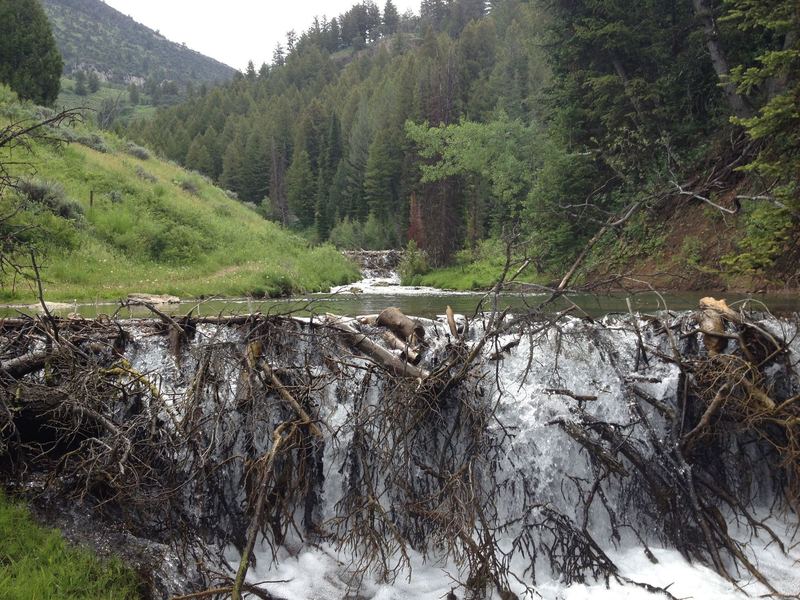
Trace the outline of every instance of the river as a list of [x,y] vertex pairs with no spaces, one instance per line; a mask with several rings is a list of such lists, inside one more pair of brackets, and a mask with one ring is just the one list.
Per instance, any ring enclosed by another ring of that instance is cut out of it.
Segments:
[[[406,314],[431,318],[444,313],[447,305],[459,314],[472,315],[478,310],[492,310],[491,302],[484,292],[463,292],[416,286],[401,286],[398,275],[391,273],[381,277],[369,277],[354,283],[334,288],[329,292],[286,298],[266,299],[244,298],[211,298],[200,300],[186,300],[179,303],[159,305],[159,310],[168,314],[181,316],[191,312],[195,316],[233,315],[258,313],[267,314],[295,314],[303,316],[329,313],[354,316],[378,313],[389,306],[395,306]],[[800,294],[754,294],[728,293],[717,290],[699,291],[606,293],[602,294],[572,293],[548,306],[549,311],[560,311],[574,303],[581,308],[574,313],[597,317],[614,313],[629,313],[628,302],[634,312],[646,313],[667,309],[677,311],[697,309],[699,299],[708,296],[726,299],[731,306],[761,311],[766,307],[774,314],[781,315],[800,311]],[[115,314],[123,319],[152,316],[148,308],[140,305],[124,306],[118,302],[98,302],[92,303],[68,303],[51,311],[58,316],[77,314],[86,318]],[[548,292],[535,293],[503,293],[499,299],[498,306],[500,310],[507,308],[513,313],[522,312],[543,302],[549,296]],[[36,313],[41,309],[36,305],[0,305],[0,318]]]

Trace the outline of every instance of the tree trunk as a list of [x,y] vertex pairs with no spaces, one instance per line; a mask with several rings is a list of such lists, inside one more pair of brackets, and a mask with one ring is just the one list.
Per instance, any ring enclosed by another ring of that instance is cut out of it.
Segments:
[[743,97],[737,92],[736,87],[730,80],[730,68],[719,39],[719,35],[712,10],[709,5],[709,0],[693,0],[694,13],[702,23],[706,41],[713,67],[721,83],[730,107],[734,115],[738,117],[747,117],[753,113]]

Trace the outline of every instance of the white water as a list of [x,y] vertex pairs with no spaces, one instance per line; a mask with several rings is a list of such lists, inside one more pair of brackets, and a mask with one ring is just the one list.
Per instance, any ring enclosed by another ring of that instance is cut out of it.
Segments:
[[[512,443],[507,445],[502,474],[509,481],[525,476],[534,481],[538,500],[548,500],[569,513],[571,500],[564,488],[565,475],[588,476],[588,465],[581,451],[557,428],[546,424],[557,416],[569,416],[567,399],[544,391],[548,388],[567,388],[577,394],[598,394],[597,401],[591,404],[595,414],[611,422],[627,422],[629,415],[623,396],[624,381],[634,373],[635,337],[610,320],[600,329],[575,319],[562,326],[560,357],[556,360],[554,332],[537,340],[532,346],[526,339],[498,366],[495,399],[499,399],[498,427],[517,431]],[[353,557],[326,544],[310,547],[296,546],[293,552],[284,551],[277,564],[271,562],[269,553],[262,552],[258,565],[249,578],[252,582],[277,581],[263,586],[278,597],[301,600],[330,600],[356,596],[376,600],[440,600],[454,587],[458,598],[465,598],[461,584],[468,574],[430,554],[426,557],[412,552],[410,570],[389,584],[367,577],[357,588],[349,584],[348,569]],[[607,518],[598,512],[592,514],[591,531],[620,569],[622,575],[635,581],[666,588],[678,598],[716,599],[725,600],[743,597],[742,592],[706,566],[689,564],[676,550],[665,548],[649,539],[649,545],[659,564],[651,563],[638,541],[624,538],[618,546],[609,542]],[[538,569],[536,585],[524,572],[528,564],[518,556],[511,569],[546,600],[576,600],[647,599],[655,596],[641,587],[602,581],[566,586],[545,569]],[[800,592],[800,572],[793,563],[800,559],[800,548],[796,534],[787,523],[773,522],[773,528],[790,544],[796,544],[787,557],[766,540],[752,539],[749,546],[751,560],[786,593]],[[337,428],[345,422],[346,405],[322,407],[321,415],[334,432],[326,456],[325,500],[327,516],[332,516],[343,485],[338,470],[344,457],[337,450],[347,447],[347,432]],[[651,357],[651,366],[632,375],[640,388],[657,398],[668,398],[675,390],[678,374],[676,367]],[[518,516],[523,498],[505,491],[500,506],[508,517]],[[738,586],[754,597],[768,592],[765,588],[743,572]],[[729,521],[729,529],[742,540],[749,540],[749,532]],[[512,581],[511,589],[524,598],[526,585]],[[595,330],[596,335],[588,342],[587,329]],[[609,360],[613,353],[616,367]],[[522,375],[530,365],[526,378]]]
[[[492,400],[499,403],[492,433],[501,438],[504,429],[513,433],[513,438],[505,440],[498,478],[499,518],[519,518],[526,501],[518,484],[524,478],[537,502],[548,502],[575,519],[578,502],[566,476],[589,477],[589,467],[584,453],[558,428],[547,424],[557,417],[569,417],[573,401],[546,389],[568,389],[577,395],[597,395],[591,405],[592,413],[610,422],[626,423],[631,418],[623,391],[632,381],[652,396],[664,400],[674,393],[678,374],[675,367],[650,355],[650,365],[635,371],[636,337],[623,322],[607,319],[598,324],[570,318],[533,340],[526,337],[502,362],[485,362]],[[391,582],[378,581],[372,574],[355,582],[350,575],[354,557],[328,543],[306,544],[291,538],[280,551],[276,563],[266,545],[257,548],[257,566],[249,571],[248,582],[260,584],[276,596],[288,600],[338,600],[346,597],[376,600],[439,600],[453,588],[459,598],[464,598],[463,584],[468,574],[430,550],[426,557],[410,550],[411,567]],[[638,540],[625,537],[616,545],[609,538],[609,523],[604,511],[592,510],[589,529],[624,576],[638,582],[665,587],[677,598],[733,600],[744,596],[730,583],[705,566],[689,564],[676,550],[661,546],[655,537],[646,541],[659,563],[651,564]],[[192,349],[179,361],[174,360],[161,337],[138,336],[136,351],[130,357],[136,371],[158,374],[162,393],[175,398],[175,411],[181,411],[180,404],[198,363],[199,348],[240,344],[240,331],[200,327]],[[352,434],[352,397],[339,395],[334,386],[319,393],[317,415],[325,434],[322,522],[335,517],[344,487],[343,471]],[[511,589],[523,598],[526,586],[532,586],[545,600],[620,599],[644,600],[655,597],[641,587],[602,581],[566,586],[540,562],[534,579],[525,572],[530,563],[518,554],[511,565]],[[792,521],[772,523],[774,528],[793,548],[784,556],[773,543],[753,538],[747,546],[752,560],[785,593],[800,592],[800,576],[794,562],[800,560],[800,544]],[[231,358],[219,376],[225,383],[222,405],[208,407],[218,411],[236,404],[238,359]],[[367,359],[348,356],[349,365],[341,376],[346,389],[355,390],[362,380]],[[427,328],[433,355],[447,343],[444,324],[430,324]],[[743,571],[738,586],[754,597],[766,590]],[[664,340],[648,332],[646,321],[639,321],[649,350],[664,345]],[[216,426],[220,435],[237,435],[245,420]],[[790,340],[795,332],[787,324],[775,321],[766,324]],[[381,402],[384,391],[377,378],[370,389],[370,402]],[[271,356],[273,367],[292,366],[296,356]],[[729,528],[741,541],[749,540],[749,534],[729,518]],[[298,342],[297,356],[313,354],[314,342]],[[254,448],[259,454],[268,445],[271,431],[264,431]],[[617,490],[618,497],[609,498],[614,506],[625,507],[625,491]],[[472,344],[481,333],[480,323],[472,323]],[[511,528],[500,546],[509,546],[515,529]],[[800,356],[800,342],[792,346],[794,363]],[[230,565],[237,567],[235,550],[229,550]],[[234,489],[235,502],[243,503],[243,493]],[[312,368],[322,374],[326,368],[316,363]],[[487,358],[496,348],[486,347],[483,352]],[[232,487],[239,480],[231,475]]]
[[[359,294],[382,295],[389,294],[399,296],[435,296],[444,294],[442,289],[425,286],[403,286],[399,275],[394,272],[386,276],[367,276],[357,282],[340,286],[335,286],[330,289],[330,294]],[[446,291],[446,295],[482,296],[482,292]]]

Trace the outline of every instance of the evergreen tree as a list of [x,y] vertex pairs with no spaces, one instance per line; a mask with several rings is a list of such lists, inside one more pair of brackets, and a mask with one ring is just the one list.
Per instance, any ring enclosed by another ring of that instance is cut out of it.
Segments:
[[307,151],[303,149],[296,154],[287,174],[287,187],[288,203],[290,208],[297,219],[299,226],[303,228],[313,225],[315,221],[316,197],[316,191],[315,180],[311,168],[310,160]]
[[245,78],[251,83],[255,81],[257,76],[254,64],[252,60],[249,60],[246,69],[245,74]]
[[140,96],[139,87],[135,83],[131,83],[128,87],[128,91],[129,101],[131,105],[138,105],[140,101]]
[[242,151],[245,145],[245,141],[241,135],[237,135],[227,146],[224,152],[222,160],[222,172],[220,178],[221,185],[225,188],[237,192],[241,197],[244,177],[244,161]]
[[88,74],[87,81],[88,88],[91,93],[96,93],[99,89],[100,85],[100,81],[96,71],[92,71]]
[[383,14],[383,31],[384,35],[391,35],[397,33],[399,27],[400,17],[398,12],[392,0],[387,0],[384,7]]
[[370,146],[364,174],[364,195],[371,214],[375,215],[380,220],[386,222],[399,207],[399,181],[401,170],[402,158],[398,141],[399,136],[382,127],[378,132]]
[[273,66],[280,67],[285,64],[285,53],[282,46],[279,42],[275,48],[273,52],[273,58],[272,62]]
[[85,72],[81,70],[75,73],[75,79],[74,94],[81,96],[86,96],[88,93],[86,82],[87,78]]
[[184,163],[187,168],[207,174],[213,171],[213,163],[210,152],[204,143],[203,136],[197,136],[190,145]]
[[769,39],[771,43],[751,64],[740,65],[733,69],[732,81],[739,86],[737,92],[747,95],[758,108],[758,113],[750,118],[740,118],[736,121],[746,128],[751,138],[760,144],[760,154],[747,168],[763,177],[768,187],[777,186],[775,190],[777,195],[792,203],[795,209],[800,207],[800,109],[800,14],[793,0],[726,0],[728,11],[727,19],[735,23],[742,31],[751,32]]
[[6,83],[23,99],[29,99],[41,105],[52,105],[58,96],[60,89],[60,81],[63,65],[61,56],[56,46],[48,20],[37,0],[0,0],[0,82]]

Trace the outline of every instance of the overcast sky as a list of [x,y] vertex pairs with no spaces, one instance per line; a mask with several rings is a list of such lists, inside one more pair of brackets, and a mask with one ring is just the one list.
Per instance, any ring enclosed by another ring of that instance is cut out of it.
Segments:
[[[185,44],[191,48],[243,71],[248,61],[252,59],[257,69],[262,62],[270,63],[275,45],[279,42],[285,45],[285,34],[292,29],[299,33],[309,28],[315,16],[327,15],[329,19],[347,11],[358,0],[104,0],[107,4],[176,42]],[[392,0],[401,14],[409,8],[418,14],[420,0]],[[382,11],[385,0],[376,0]]]

